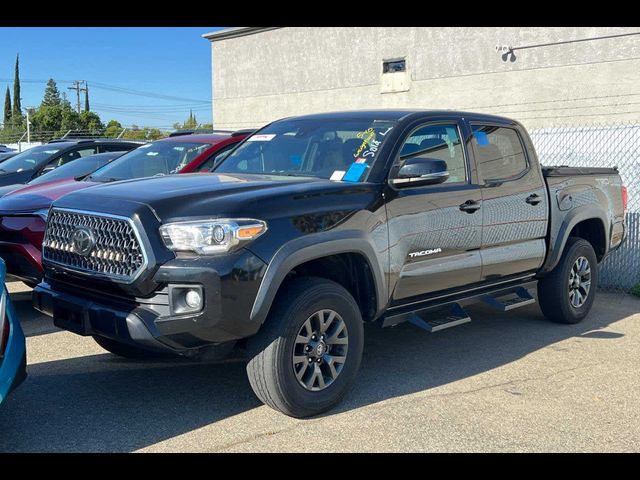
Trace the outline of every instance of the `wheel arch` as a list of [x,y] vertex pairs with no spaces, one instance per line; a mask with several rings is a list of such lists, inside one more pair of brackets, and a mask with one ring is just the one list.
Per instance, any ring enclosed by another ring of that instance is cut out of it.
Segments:
[[609,248],[609,230],[606,226],[608,222],[606,213],[600,207],[588,206],[577,208],[569,212],[562,223],[555,238],[551,237],[549,255],[540,272],[547,273],[554,269],[559,262],[569,237],[574,236],[585,239],[591,243],[595,251],[598,262],[602,261],[607,255]]
[[[255,299],[250,316],[250,320],[260,324],[264,322],[279,290],[286,278],[293,272],[308,272],[310,275],[333,280],[342,285],[353,294],[354,292],[348,282],[359,281],[350,277],[342,268],[366,266],[368,271],[355,273],[367,275],[375,297],[371,299],[371,313],[363,312],[363,318],[373,319],[378,317],[384,310],[388,301],[382,261],[373,244],[362,231],[342,231],[340,232],[324,232],[298,238],[287,243],[280,248],[269,263]],[[329,269],[329,265],[337,265],[338,269]],[[363,295],[360,299],[366,306],[366,299]],[[354,296],[358,302],[358,292]]]

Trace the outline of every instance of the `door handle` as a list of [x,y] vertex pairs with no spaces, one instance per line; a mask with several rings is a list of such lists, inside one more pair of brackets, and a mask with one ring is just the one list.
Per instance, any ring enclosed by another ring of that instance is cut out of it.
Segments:
[[460,205],[459,208],[460,210],[470,214],[475,212],[480,209],[481,206],[479,202],[472,200],[467,200],[467,201]]
[[541,198],[540,196],[536,194],[531,194],[533,195],[528,196],[525,201],[529,204],[532,205],[536,205],[540,203],[541,202]]

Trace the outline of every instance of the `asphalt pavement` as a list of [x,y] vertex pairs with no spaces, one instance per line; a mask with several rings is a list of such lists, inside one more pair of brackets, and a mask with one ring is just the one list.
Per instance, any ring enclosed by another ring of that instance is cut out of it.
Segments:
[[260,452],[479,451],[640,451],[640,299],[631,296],[599,292],[591,315],[579,325],[557,325],[545,320],[536,304],[503,314],[481,305],[469,308],[473,322],[429,335],[408,323],[389,329],[367,326],[363,364],[354,387],[339,407],[319,417],[305,420],[292,419],[263,406],[252,392],[242,363],[205,364],[184,360],[134,361],[121,359],[101,349],[91,338],[82,337],[54,328],[50,319],[31,309],[30,290],[19,283],[10,283],[11,298],[18,310],[27,338],[29,377],[0,408],[0,452],[134,452],[218,452],[237,451]]

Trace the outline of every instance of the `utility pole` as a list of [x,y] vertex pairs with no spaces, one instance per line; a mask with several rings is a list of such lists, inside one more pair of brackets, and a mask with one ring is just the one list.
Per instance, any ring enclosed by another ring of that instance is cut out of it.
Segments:
[[[81,112],[81,106],[80,98],[81,92],[87,92],[86,81],[82,80],[77,80],[73,82],[71,87],[68,87],[69,90],[74,90],[76,91],[77,103],[77,111],[79,115]],[[84,87],[81,85],[85,85]]]

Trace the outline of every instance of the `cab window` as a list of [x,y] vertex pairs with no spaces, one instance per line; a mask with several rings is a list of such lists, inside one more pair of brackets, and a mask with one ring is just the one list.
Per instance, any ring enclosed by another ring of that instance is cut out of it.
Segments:
[[456,124],[438,124],[420,127],[413,131],[405,141],[400,151],[398,167],[402,165],[407,157],[416,158],[427,158],[446,161],[449,178],[443,183],[459,183],[467,180],[465,159],[458,128]]
[[501,182],[521,177],[528,170],[528,164],[519,135],[513,128],[482,125],[472,125],[474,147],[478,157],[477,166],[482,179],[487,182]]

